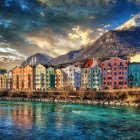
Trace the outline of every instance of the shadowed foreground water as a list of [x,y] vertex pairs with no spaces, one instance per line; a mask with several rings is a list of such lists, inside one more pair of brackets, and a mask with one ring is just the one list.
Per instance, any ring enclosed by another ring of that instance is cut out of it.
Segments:
[[140,139],[140,109],[131,107],[120,107],[116,106],[108,107],[103,106],[81,105],[62,104],[44,103],[19,102],[8,101],[0,101],[0,140],[29,140],[27,139],[34,140],[44,140],[57,139],[62,140],[64,139],[71,140],[75,139],[80,140],[84,139],[89,140],[87,139],[98,140],[114,140]]

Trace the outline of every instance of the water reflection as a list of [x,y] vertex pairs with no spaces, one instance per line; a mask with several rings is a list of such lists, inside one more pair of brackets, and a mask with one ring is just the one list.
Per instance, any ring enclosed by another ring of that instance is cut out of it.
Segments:
[[22,105],[22,107],[21,105],[17,111],[17,109],[12,111],[11,110],[12,122],[18,129],[31,129],[33,125],[34,120],[33,116],[33,112],[32,107],[31,105]]
[[43,103],[16,102],[5,102],[0,101],[0,139],[11,140],[11,138],[16,140],[17,139],[50,139],[54,138],[59,139],[70,139],[68,138],[75,139],[114,139],[114,134],[116,137],[116,139],[122,139],[122,137],[126,140],[128,136],[132,139],[140,138],[140,110],[135,108],[129,107],[111,107],[80,105],[55,104]]

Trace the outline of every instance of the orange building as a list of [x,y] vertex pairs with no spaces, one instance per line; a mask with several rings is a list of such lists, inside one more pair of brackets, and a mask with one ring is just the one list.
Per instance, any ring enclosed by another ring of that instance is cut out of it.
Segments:
[[63,85],[62,80],[63,82],[63,78],[62,74],[63,76],[61,69],[56,69],[55,72],[55,88],[57,89],[61,89],[62,87],[62,83]]
[[33,90],[34,86],[34,82],[33,75],[34,77],[33,67],[28,65],[24,67],[15,67],[13,70],[13,76],[12,81],[13,85],[12,89],[15,90]]

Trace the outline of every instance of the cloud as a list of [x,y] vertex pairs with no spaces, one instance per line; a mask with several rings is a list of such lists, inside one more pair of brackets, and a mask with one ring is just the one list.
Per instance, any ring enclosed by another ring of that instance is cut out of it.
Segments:
[[[11,59],[15,60],[16,59],[21,59],[21,60],[26,58],[27,57],[23,55],[18,52],[18,51],[8,47],[6,48],[0,47],[0,54],[1,52],[0,56],[2,56],[2,52],[4,55],[3,56],[8,58]],[[2,45],[1,43],[0,46]],[[6,55],[5,56],[5,54],[6,54]]]
[[76,39],[80,40],[82,45],[85,45],[91,42],[92,41],[94,40],[92,39],[91,35],[93,32],[93,30],[89,29],[81,29],[81,27],[79,26],[75,26],[77,27],[72,28],[72,33],[71,31],[68,35],[71,40],[78,40]]
[[[30,33],[32,34],[27,34],[24,36],[26,41],[27,42],[32,44],[43,50],[43,52],[53,57],[54,57],[65,54],[66,53],[69,51],[77,49],[81,48],[80,47],[80,46],[77,41],[73,41],[68,38],[66,34],[60,34],[52,30],[47,28],[43,28],[43,29]],[[77,48],[75,48],[75,47],[77,43]]]
[[5,62],[12,62],[16,64],[20,64],[23,59],[35,53],[44,53],[54,57],[67,53],[69,51],[82,48],[80,46],[89,42],[93,42],[108,30],[114,29],[121,24],[127,20],[132,15],[134,15],[140,11],[139,0],[0,0],[0,37],[0,42],[2,47],[0,54],[1,61]]

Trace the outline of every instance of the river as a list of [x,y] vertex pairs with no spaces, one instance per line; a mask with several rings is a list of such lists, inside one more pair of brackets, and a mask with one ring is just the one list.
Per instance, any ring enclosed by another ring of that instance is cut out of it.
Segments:
[[129,107],[115,106],[106,106],[84,105],[67,104],[53,103],[27,102],[9,101],[0,101],[0,140],[56,140],[66,140],[64,139],[71,140],[117,140],[136,139],[140,139],[140,108]]

